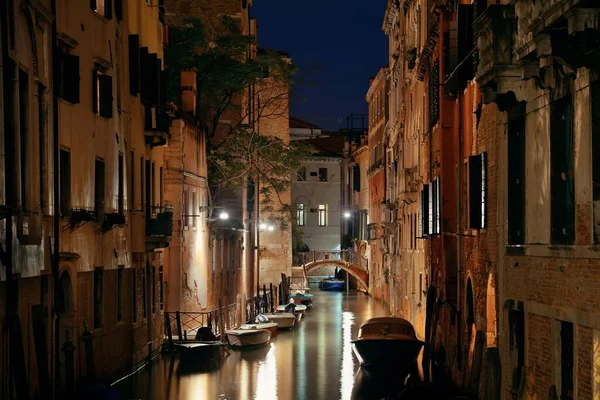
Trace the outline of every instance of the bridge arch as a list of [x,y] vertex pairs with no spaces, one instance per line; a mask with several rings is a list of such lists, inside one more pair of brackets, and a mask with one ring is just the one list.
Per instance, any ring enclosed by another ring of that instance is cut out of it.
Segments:
[[307,274],[311,271],[319,267],[327,265],[334,265],[337,267],[339,267],[357,279],[357,280],[363,287],[365,291],[368,291],[368,278],[369,276],[368,271],[361,267],[343,260],[336,260],[326,259],[324,260],[319,260],[311,262],[305,264],[305,269]]

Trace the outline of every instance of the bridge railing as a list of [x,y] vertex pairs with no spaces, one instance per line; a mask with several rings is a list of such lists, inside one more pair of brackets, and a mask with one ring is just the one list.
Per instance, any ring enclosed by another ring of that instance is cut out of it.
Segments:
[[299,266],[318,261],[329,260],[334,260],[338,261],[342,260],[358,266],[368,271],[368,259],[365,257],[357,254],[350,250],[311,250],[313,251],[297,253],[293,257],[293,266]]

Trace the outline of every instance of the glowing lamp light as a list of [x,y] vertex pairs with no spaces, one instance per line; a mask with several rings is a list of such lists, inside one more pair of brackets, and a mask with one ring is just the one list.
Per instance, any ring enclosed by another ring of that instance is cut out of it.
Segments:
[[267,224],[265,223],[260,223],[259,225],[259,229],[262,230],[268,229],[267,228]]
[[344,212],[344,218],[348,219],[349,218],[351,217],[351,213],[349,211],[345,211],[347,212]]
[[270,225],[269,225],[267,229],[269,230],[267,231],[274,231],[274,226]]
[[229,217],[228,213],[224,211],[222,211],[219,216],[220,219],[223,220],[227,220]]

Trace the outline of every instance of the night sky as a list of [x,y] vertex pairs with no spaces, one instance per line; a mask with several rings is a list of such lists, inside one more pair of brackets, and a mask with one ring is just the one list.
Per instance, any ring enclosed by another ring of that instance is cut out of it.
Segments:
[[387,64],[387,39],[381,28],[387,0],[254,0],[251,13],[258,21],[258,38],[260,47],[266,47],[287,52],[299,69],[296,87],[293,94],[290,115],[317,124],[327,131],[346,127],[346,117],[353,113],[367,113],[365,98],[369,78],[375,76],[380,67]]

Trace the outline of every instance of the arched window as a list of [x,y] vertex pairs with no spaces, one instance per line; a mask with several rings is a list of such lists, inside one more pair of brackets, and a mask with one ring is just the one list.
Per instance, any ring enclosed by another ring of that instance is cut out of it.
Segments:
[[353,183],[353,187],[354,191],[358,191],[358,193],[361,189],[361,187],[360,166],[356,163],[353,168],[353,179],[354,179]]

